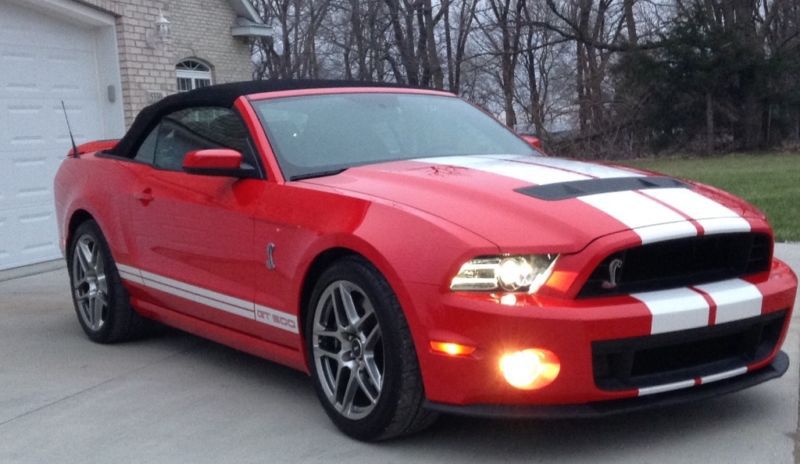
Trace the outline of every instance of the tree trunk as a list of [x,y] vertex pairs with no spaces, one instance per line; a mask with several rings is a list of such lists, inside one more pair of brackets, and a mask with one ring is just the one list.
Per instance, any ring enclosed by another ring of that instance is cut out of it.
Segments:
[[[436,25],[433,15],[432,0],[424,0],[424,8],[423,12],[424,22],[424,30],[419,31],[426,36],[424,53],[426,60],[428,71],[431,77],[432,84],[434,88],[441,89],[444,87],[444,76],[437,50],[434,30]],[[441,9],[446,7],[446,1],[441,5]]]
[[630,45],[634,46],[638,45],[638,37],[633,9],[634,4],[636,0],[624,0],[624,8],[625,22],[627,27],[628,37],[628,41]]
[[713,153],[715,144],[714,141],[715,135],[714,122],[713,99],[711,92],[706,92],[706,109],[705,113],[706,119],[706,150],[708,154]]

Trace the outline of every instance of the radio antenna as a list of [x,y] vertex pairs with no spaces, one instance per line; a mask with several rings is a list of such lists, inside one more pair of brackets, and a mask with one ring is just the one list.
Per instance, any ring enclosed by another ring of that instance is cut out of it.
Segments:
[[64,114],[72,146],[72,151],[70,156],[78,158],[78,150],[74,138],[71,128],[67,113],[64,102],[65,101],[61,100],[62,109]]

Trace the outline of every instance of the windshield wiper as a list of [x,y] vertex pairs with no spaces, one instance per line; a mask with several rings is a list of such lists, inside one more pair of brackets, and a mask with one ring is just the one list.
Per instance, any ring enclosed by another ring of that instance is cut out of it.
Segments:
[[338,174],[348,169],[349,168],[342,168],[324,171],[296,175],[290,177],[290,181],[294,181],[314,178],[330,176]]

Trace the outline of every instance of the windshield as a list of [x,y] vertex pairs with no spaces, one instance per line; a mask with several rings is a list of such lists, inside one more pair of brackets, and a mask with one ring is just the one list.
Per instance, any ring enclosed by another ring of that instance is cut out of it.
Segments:
[[534,149],[494,119],[466,102],[456,97],[397,93],[350,93],[279,98],[253,102],[286,178],[296,180],[302,178],[331,174],[353,166],[423,157],[488,154],[536,154]]

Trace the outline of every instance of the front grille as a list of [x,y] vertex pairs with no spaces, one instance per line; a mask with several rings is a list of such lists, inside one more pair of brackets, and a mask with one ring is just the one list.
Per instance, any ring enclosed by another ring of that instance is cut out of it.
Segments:
[[764,359],[775,349],[785,321],[786,310],[735,322],[672,333],[592,343],[594,380],[598,388],[605,390],[622,390],[666,384],[732,370]]
[[615,295],[695,285],[743,276],[768,270],[771,258],[771,240],[768,234],[748,233],[725,234],[691,237],[655,243],[619,251],[607,257],[595,269],[578,294],[579,298]]

